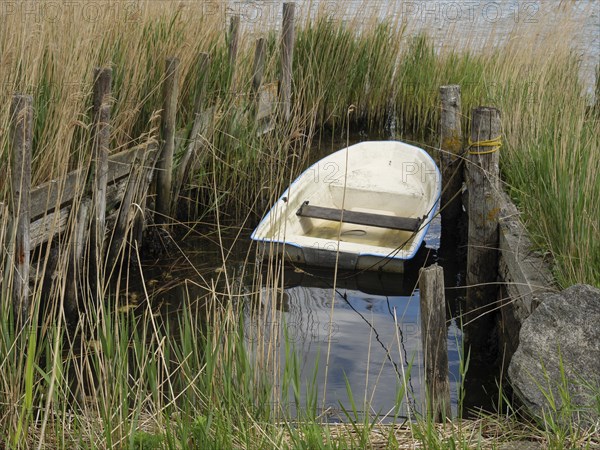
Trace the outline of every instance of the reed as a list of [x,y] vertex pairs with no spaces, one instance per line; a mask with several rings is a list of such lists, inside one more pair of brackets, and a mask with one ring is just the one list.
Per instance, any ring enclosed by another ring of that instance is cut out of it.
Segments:
[[[384,442],[390,449],[402,442],[446,448],[498,443],[503,439],[524,438],[553,439],[531,425],[522,426],[512,418],[488,417],[448,428],[436,426],[426,415],[408,423],[398,414],[404,402],[412,401],[406,389],[410,368],[398,380],[396,408],[388,418],[393,423],[385,425],[361,412],[369,409],[368,399],[360,408],[352,389],[346,390],[350,408],[341,414],[347,427],[323,424],[320,415],[315,365],[312,380],[302,380],[298,358],[284,323],[280,328],[276,309],[281,293],[277,264],[268,268],[254,291],[247,291],[248,279],[258,274],[234,273],[226,258],[230,248],[223,247],[223,269],[215,276],[214,268],[197,267],[182,281],[171,283],[166,275],[157,280],[145,278],[136,290],[133,276],[124,276],[125,287],[113,291],[107,301],[85,307],[75,324],[66,321],[59,304],[37,309],[28,326],[16,330],[11,311],[2,315],[0,326],[0,378],[4,402],[0,402],[1,441],[8,446],[66,448],[199,448],[362,448]],[[594,435],[588,431],[562,427],[561,442],[594,443]],[[285,347],[285,359],[278,360],[279,346]],[[469,359],[461,364],[463,377]],[[305,389],[305,405],[299,398]],[[293,404],[297,419],[290,414]],[[554,425],[545,432],[554,433]],[[11,303],[3,297],[4,306]]]
[[[214,224],[231,223],[249,228],[310,159],[311,141],[324,129],[343,134],[349,105],[356,105],[355,127],[366,130],[395,132],[394,136],[435,146],[439,116],[437,94],[440,84],[461,84],[465,111],[483,102],[502,109],[504,144],[501,157],[504,184],[519,205],[523,219],[540,248],[553,258],[556,276],[562,286],[581,281],[600,285],[600,152],[598,141],[600,123],[588,105],[577,72],[578,63],[563,36],[550,37],[536,53],[532,42],[516,38],[500,49],[485,45],[482,52],[436,51],[427,35],[412,36],[398,20],[379,21],[382,11],[360,9],[346,22],[324,12],[298,27],[293,76],[294,94],[291,120],[264,136],[250,115],[254,41],[243,25],[235,72],[231,68],[224,32],[227,23],[222,3],[188,2],[177,8],[167,2],[142,2],[133,10],[125,10],[122,2],[105,1],[107,13],[86,21],[81,4],[58,20],[34,20],[22,9],[1,12],[7,26],[0,29],[0,92],[5,100],[15,91],[33,94],[35,115],[32,185],[60,178],[72,169],[90,167],[92,70],[96,66],[114,68],[111,149],[115,152],[139,144],[160,109],[164,59],[171,56],[180,58],[181,84],[177,118],[176,165],[188,144],[198,93],[205,89],[206,106],[217,111],[183,188],[191,209]],[[301,424],[290,419],[289,391],[297,395],[302,385],[295,353],[283,330],[273,326],[273,307],[261,307],[268,294],[280,288],[277,262],[266,274],[248,273],[253,291],[232,274],[225,247],[220,275],[197,268],[196,276],[178,287],[177,314],[163,315],[148,279],[137,295],[132,288],[134,269],[145,275],[136,246],[123,247],[112,284],[103,279],[83,280],[77,293],[80,314],[69,320],[64,315],[70,254],[76,229],[72,213],[67,231],[53,243],[36,248],[31,293],[33,313],[23,327],[16,327],[11,305],[9,201],[9,177],[0,177],[0,267],[7,268],[0,275],[0,446],[78,448],[206,448],[346,447],[369,445],[379,425],[361,416],[351,391],[347,392],[353,406],[345,418],[353,425],[351,434],[321,425],[314,383],[306,405],[300,405]],[[471,435],[493,425],[498,440],[515,422],[488,418],[470,428],[442,430],[423,417],[404,434],[392,426],[384,432],[390,448],[406,437],[440,448],[472,445]],[[559,425],[525,430],[529,438],[539,432],[547,442],[597,443],[593,435],[562,427],[556,442],[548,437]],[[265,84],[278,80],[278,34],[266,30]],[[0,133],[0,168],[9,175],[10,145],[7,133]],[[252,305],[260,333],[248,339],[243,306]],[[9,103],[0,104],[0,129],[9,130]],[[212,56],[208,75],[199,74],[201,52]],[[274,350],[278,344],[288,345],[285,361],[279,361]],[[402,380],[398,379],[398,407],[406,400]],[[96,284],[104,295],[98,302],[88,285]],[[72,208],[77,209],[83,195],[83,186]],[[127,225],[128,242],[133,242],[133,229]],[[179,223],[193,232],[195,223]],[[57,2],[35,2],[41,8]]]
[[[257,136],[257,125],[238,111],[251,108],[252,59],[254,44],[249,27],[242,27],[235,72],[227,52],[225,8],[186,4],[177,9],[149,2],[132,11],[121,8],[117,3],[107,2],[111,13],[88,20],[39,20],[36,35],[28,39],[29,17],[19,9],[6,18],[14,22],[13,33],[0,38],[0,51],[6,63],[0,71],[0,86],[6,98],[12,91],[32,92],[36,111],[32,181],[34,185],[63,176],[67,171],[88,164],[90,156],[89,109],[93,66],[112,66],[114,70],[114,107],[111,146],[117,152],[146,130],[148,122],[161,107],[162,60],[171,55],[181,59],[181,93],[178,105],[176,162],[183,152],[193,119],[196,98],[206,80],[198,73],[200,52],[212,55],[206,99],[217,111],[206,153],[194,164],[195,170],[185,187],[193,196],[197,209],[210,210],[217,200],[210,189],[214,172],[221,187],[217,199],[238,222],[248,208],[261,216],[273,193],[281,189],[282,179],[289,179],[290,167],[285,165],[289,153],[306,156],[306,147],[318,129],[329,127],[342,134],[348,105],[356,105],[355,125],[381,131],[392,122],[396,136],[425,143],[436,141],[439,114],[437,94],[439,85],[454,83],[462,85],[464,110],[483,103],[502,109],[505,144],[502,158],[503,178],[523,212],[523,218],[541,249],[553,257],[560,285],[582,282],[599,284],[598,220],[598,145],[593,138],[599,129],[577,76],[578,63],[565,36],[548,36],[540,49],[535,30],[516,29],[503,48],[483,43],[480,51],[436,50],[425,35],[412,36],[394,14],[384,22],[385,9],[339,10],[339,17],[326,10],[298,27],[293,74],[294,106],[292,118],[277,135]],[[267,30],[265,84],[278,80],[278,35]],[[1,136],[0,162],[8,163],[7,134]],[[0,119],[5,129],[8,123],[8,105],[0,105]],[[567,17],[561,29],[567,34],[575,32]],[[0,192],[5,200],[9,185],[1,183]],[[69,33],[82,37],[74,43],[64,37]],[[296,174],[307,159],[294,162]],[[82,16],[84,11],[76,7],[71,13]]]

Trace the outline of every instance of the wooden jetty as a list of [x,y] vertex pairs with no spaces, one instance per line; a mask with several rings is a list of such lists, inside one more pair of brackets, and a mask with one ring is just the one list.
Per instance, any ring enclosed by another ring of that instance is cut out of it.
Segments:
[[[194,120],[188,144],[177,166],[174,161],[176,141],[180,132],[176,129],[179,88],[179,60],[174,56],[165,59],[165,72],[162,83],[163,106],[158,117],[160,123],[139,137],[135,146],[117,153],[110,148],[112,98],[111,94],[112,68],[94,68],[91,122],[92,137],[90,165],[70,172],[60,179],[54,179],[36,186],[31,186],[31,160],[33,140],[33,116],[35,107],[31,96],[14,94],[11,108],[11,198],[8,205],[0,204],[0,224],[5,223],[8,229],[9,257],[5,259],[7,280],[12,280],[13,308],[18,317],[27,317],[30,312],[29,287],[33,273],[30,269],[32,252],[44,244],[51,243],[66,233],[70,233],[66,297],[75,297],[80,272],[96,275],[103,279],[111,274],[125,250],[126,241],[139,246],[149,217],[158,225],[168,226],[187,177],[193,172],[194,157],[202,148],[199,137],[208,134],[219,113],[215,106],[206,106],[204,91],[200,92],[195,100]],[[240,106],[236,114],[248,116],[258,124],[259,133],[266,133],[274,129],[277,114],[290,115],[292,49],[294,38],[294,5],[287,2],[284,6],[284,23],[282,35],[282,79],[275,83],[263,83],[266,46],[264,37],[257,40],[252,80],[247,94],[254,106],[249,110]],[[241,30],[239,16],[233,16],[231,22],[228,37],[229,61],[232,81],[237,60]],[[210,55],[202,53],[199,57],[201,85],[205,85],[210,64]],[[277,93],[272,89],[273,84],[280,84],[285,107],[279,111]],[[65,309],[72,312],[77,305],[67,304]],[[152,212],[147,211],[149,205],[155,205]],[[132,232],[133,240],[125,239]],[[102,291],[95,294],[102,298]]]

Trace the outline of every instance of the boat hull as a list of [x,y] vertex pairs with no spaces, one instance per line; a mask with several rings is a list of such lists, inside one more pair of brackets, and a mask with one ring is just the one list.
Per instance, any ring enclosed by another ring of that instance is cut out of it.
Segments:
[[300,175],[281,196],[254,231],[251,238],[258,243],[260,258],[279,257],[299,264],[348,270],[373,270],[402,273],[406,262],[413,258],[423,243],[430,222],[438,208],[441,188],[441,175],[433,159],[422,149],[397,141],[362,142],[338,151],[320,160]]
[[303,248],[288,244],[282,243],[262,242],[258,241],[258,251],[260,259],[283,259],[291,263],[324,268],[337,268],[341,270],[364,270],[375,271],[380,270],[393,273],[403,273],[405,266],[405,260],[389,258],[382,258],[381,256],[363,255],[331,249],[308,247]]

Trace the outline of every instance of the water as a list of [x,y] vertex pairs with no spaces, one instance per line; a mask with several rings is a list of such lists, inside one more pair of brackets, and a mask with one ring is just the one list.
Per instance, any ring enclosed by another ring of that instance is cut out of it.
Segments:
[[[317,399],[318,410],[331,421],[345,420],[343,409],[353,410],[348,388],[361,415],[377,416],[380,421],[391,420],[394,416],[413,417],[424,412],[423,356],[422,352],[418,282],[418,269],[436,261],[445,268],[447,312],[451,405],[453,415],[458,414],[458,392],[462,382],[459,370],[462,333],[457,324],[463,290],[459,288],[464,275],[464,256],[454,248],[446,256],[440,251],[441,223],[438,215],[431,223],[423,246],[402,274],[392,274],[339,272],[335,290],[333,272],[304,267],[286,267],[283,271],[265,269],[266,264],[256,260],[249,235],[254,224],[245,229],[232,228],[218,239],[214,234],[191,238],[181,244],[185,257],[173,262],[163,259],[160,264],[149,268],[148,277],[159,277],[158,285],[172,284],[175,289],[163,290],[155,302],[178,304],[183,296],[202,297],[210,290],[196,287],[202,274],[202,284],[218,286],[223,280],[223,254],[227,257],[226,268],[230,283],[238,287],[244,311],[244,324],[250,352],[258,351],[256,345],[266,340],[274,343],[281,375],[286,357],[285,333],[297,356],[300,375],[300,405],[305,406],[308,399]],[[489,391],[479,390],[480,385],[493,386],[494,371],[487,366],[485,372],[467,381],[477,386],[478,392],[466,393],[465,403],[473,407],[490,408]],[[311,150],[311,157],[316,160],[344,146],[346,142],[324,138],[323,144]],[[287,397],[292,415],[298,414],[291,390]],[[361,133],[351,136],[350,144],[370,138]],[[485,376],[492,376],[491,383],[484,381]],[[261,282],[257,285],[257,272]],[[260,296],[253,295],[259,289]],[[189,278],[193,283],[184,283]]]
[[[281,340],[284,323],[299,360],[300,378],[303,382],[300,392],[300,404],[314,396],[330,420],[344,420],[341,408],[352,409],[346,386],[349,386],[360,413],[389,417],[397,403],[401,385],[405,385],[406,391],[399,414],[404,417],[423,411],[424,388],[417,279],[417,266],[403,275],[379,277],[375,274],[364,274],[359,277],[341,276],[334,291],[331,273],[312,273],[291,269],[285,272],[283,291],[261,286],[261,297],[265,311],[275,311],[265,320],[257,320],[255,302],[247,301],[244,320],[249,338],[258,333],[277,333],[279,345],[277,351],[280,361],[285,360],[285,348]],[[562,10],[558,1],[403,1],[373,1],[368,6],[406,25],[410,34],[425,30],[432,36],[436,49],[453,48],[476,48],[487,45],[501,46],[521,35],[540,44],[551,33],[563,32],[555,27],[568,14],[570,25],[575,28],[571,45],[581,58],[580,75],[591,97],[594,89],[596,67],[600,59],[600,3],[595,0],[564,1]],[[425,259],[439,258],[447,276],[448,326],[448,342],[451,396],[453,414],[457,413],[458,389],[461,383],[459,369],[462,335],[453,318],[458,316],[461,290],[457,289],[462,276],[459,256],[454,251],[440,257],[436,253],[439,246],[440,224],[437,220],[432,225],[426,238]],[[174,278],[173,286],[179,286],[187,278],[196,278],[198,269],[208,281],[221,275],[221,250],[213,238],[190,239],[184,246],[189,259],[178,262],[173,271],[155,267],[160,277]],[[252,277],[235,277],[246,266],[246,274],[254,271],[254,259],[248,256],[250,230],[242,230],[241,236],[234,243],[225,236],[224,246],[228,259],[226,266],[230,277],[249,291],[253,290]],[[280,2],[232,2],[231,13],[241,13],[244,25],[262,22],[280,23]],[[488,406],[493,393],[482,387],[484,380],[470,379],[469,386],[481,388],[478,394],[467,389],[465,403],[471,406]],[[338,1],[298,1],[299,16],[310,14],[317,4],[339,14]],[[344,2],[347,13],[352,17],[364,2]],[[203,296],[202,289],[194,293],[191,284],[185,289],[193,295]],[[165,298],[173,294],[164,289],[159,297]],[[493,368],[486,368],[487,376],[494,376]],[[371,408],[363,412],[365,398]]]
[[[425,31],[430,35],[437,50],[452,49],[469,49],[477,51],[484,47],[499,47],[516,40],[525,41],[535,51],[536,46],[543,46],[555,33],[560,33],[562,39],[566,39],[580,60],[580,77],[591,100],[594,96],[596,69],[600,63],[600,2],[595,0],[422,0],[296,0],[296,16],[301,20],[314,17],[319,10],[339,19],[351,21],[355,27],[362,23],[356,17],[364,17],[363,23],[368,25],[374,15],[381,20],[389,19],[406,27],[406,37]],[[243,26],[258,34],[263,33],[265,27],[279,27],[281,22],[281,2],[240,0],[228,3],[228,14],[240,14]]]
[[[402,417],[413,417],[424,412],[423,358],[420,328],[419,292],[413,289],[414,278],[407,282],[400,276],[391,276],[384,280],[377,280],[376,274],[372,274],[371,280],[360,280],[355,277],[341,280],[335,290],[331,287],[332,281],[331,274],[296,276],[286,277],[289,285],[285,290],[276,320],[286,324],[288,336],[299,357],[300,379],[305,381],[302,387],[301,405],[306,404],[307,392],[314,388],[318,398],[318,405],[331,421],[344,420],[343,409],[352,411],[352,402],[348,393],[349,387],[358,410],[363,414],[376,415],[381,420],[392,419],[396,413]],[[448,328],[448,342],[452,411],[455,416],[457,412],[458,389],[460,385],[459,354],[462,336],[453,320]],[[280,358],[285,358],[285,347],[280,347]],[[394,409],[397,404],[402,405],[398,411]],[[248,317],[248,327],[253,325]],[[365,402],[370,409],[365,410]]]
[[[273,341],[282,374],[286,353],[284,330],[297,355],[302,383],[300,390],[300,406],[316,395],[318,408],[331,421],[345,421],[342,409],[352,410],[352,403],[347,390],[348,385],[360,414],[376,415],[381,421],[390,420],[395,416],[412,417],[424,412],[423,358],[421,342],[418,282],[418,268],[434,259],[440,239],[439,219],[435,219],[426,238],[427,246],[423,247],[405,274],[388,274],[339,272],[336,286],[333,290],[333,273],[325,270],[287,267],[283,273],[283,287],[280,279],[256,286],[254,273],[264,273],[263,280],[268,278],[263,263],[254,260],[248,229],[233,229],[223,234],[222,239],[230,285],[236,286],[236,292],[247,293],[241,296],[248,349],[254,353],[257,342]],[[179,304],[188,296],[191,300],[205,296],[212,285],[219,287],[223,279],[222,251],[218,239],[207,235],[188,239],[180,245],[185,258],[163,259],[145,269],[147,284],[161,287],[152,300],[159,305],[171,305],[162,311],[175,323]],[[458,391],[461,381],[459,370],[462,334],[453,318],[458,315],[454,295],[458,291],[448,291],[448,342],[452,411],[455,416],[458,411]],[[290,391],[288,399],[292,416],[298,413]],[[443,262],[449,266],[457,266],[456,258]],[[257,289],[262,292],[258,297],[251,294]],[[365,411],[365,399],[370,409]],[[257,309],[257,297],[261,305]]]

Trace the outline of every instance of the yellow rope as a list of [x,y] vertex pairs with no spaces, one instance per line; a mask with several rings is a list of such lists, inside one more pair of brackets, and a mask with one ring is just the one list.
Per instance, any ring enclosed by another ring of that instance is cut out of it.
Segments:
[[[468,154],[475,155],[481,155],[490,154],[495,152],[499,150],[502,145],[502,138],[503,137],[499,136],[495,138],[496,139],[479,141],[473,142],[469,137],[468,144]],[[474,147],[490,147],[490,150],[480,151],[473,151],[470,149]]]

